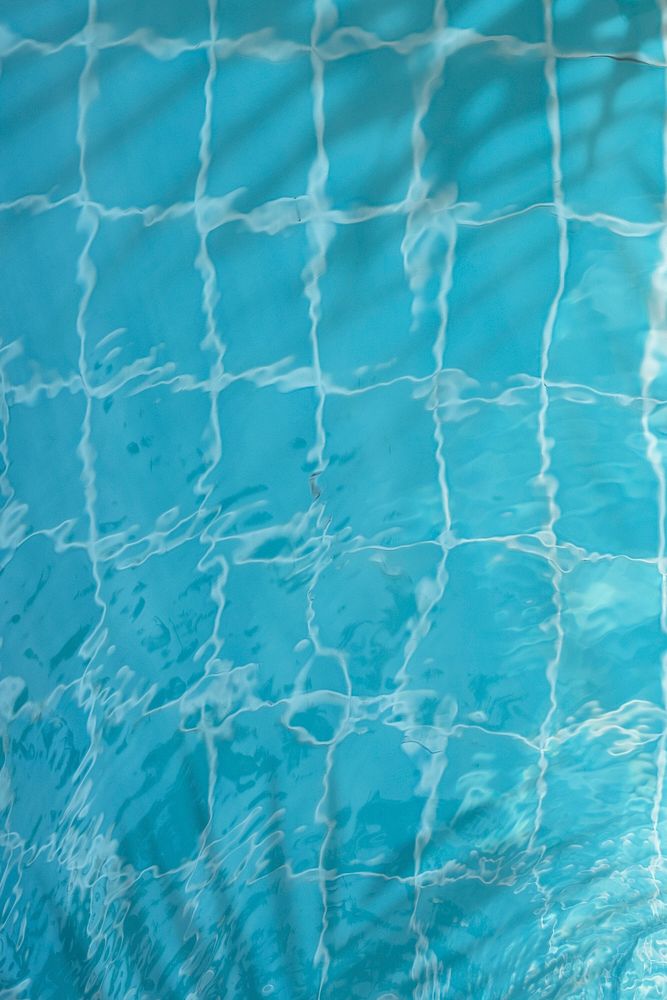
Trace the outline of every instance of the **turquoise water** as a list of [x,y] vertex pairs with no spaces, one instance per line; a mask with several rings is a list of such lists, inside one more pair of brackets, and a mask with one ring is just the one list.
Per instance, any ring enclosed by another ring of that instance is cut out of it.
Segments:
[[2,440],[0,451],[0,1000],[469,1000],[650,1000],[667,996],[667,480],[666,3],[644,0],[199,0],[67,0],[61,4],[0,0],[0,352]]

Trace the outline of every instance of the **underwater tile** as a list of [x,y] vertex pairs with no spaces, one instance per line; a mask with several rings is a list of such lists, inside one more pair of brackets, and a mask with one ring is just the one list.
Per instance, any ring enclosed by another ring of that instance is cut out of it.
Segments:
[[288,5],[281,0],[259,0],[250,4],[245,0],[226,0],[218,9],[218,37],[239,38],[252,33],[265,32],[267,40],[280,39],[305,45],[309,44],[311,33],[315,19],[315,11],[312,0],[293,0]]
[[444,263],[445,247],[439,243],[419,259],[422,307],[416,312],[416,297],[410,287],[410,273],[406,266],[402,245],[406,225],[404,216],[390,216],[338,227],[327,253],[327,268],[319,284],[322,300],[322,316],[318,329],[318,342],[322,371],[335,384],[351,390],[404,376],[424,377],[432,373],[436,365],[433,352],[440,323],[437,306],[440,278]]
[[515,732],[529,739],[537,739],[542,722],[549,709],[549,688],[547,668],[554,654],[556,641],[553,573],[546,558],[513,550],[503,544],[476,543],[456,547],[447,557],[447,577],[443,595],[428,616],[429,630],[419,643],[408,668],[411,683],[419,690],[431,691],[442,705],[451,704],[456,723],[481,725],[490,730]]
[[443,752],[445,759],[437,789],[438,793],[428,831],[428,839],[420,859],[424,880],[465,876],[481,878],[488,882],[499,881],[531,872],[534,860],[529,849],[537,810],[537,785],[539,773],[539,749],[510,736],[501,736],[472,727],[458,731],[446,741]]
[[[297,388],[287,392],[273,385],[257,386],[251,382],[237,381],[226,388],[218,397],[218,410],[223,454],[237,454],[239,461],[227,467],[225,475],[216,479],[213,496],[216,503],[220,503],[231,528],[250,532],[278,525],[286,525],[295,517],[307,513],[313,499],[309,478],[315,467],[309,452],[315,440],[316,395],[311,388]],[[268,460],[269,456],[281,455],[280,465]]]
[[539,394],[537,388],[524,391],[517,391],[499,401],[485,402],[449,403],[440,407],[443,430],[446,477],[449,489],[453,530],[464,538],[482,538],[534,532],[545,526],[549,516],[545,489],[539,478],[541,460],[538,436]]
[[[90,384],[101,387],[129,373],[161,368],[165,378],[187,375],[201,379],[208,377],[215,355],[203,347],[206,330],[203,309],[203,281],[195,266],[200,242],[192,217],[165,220],[147,227],[141,218],[128,217],[112,220],[102,219],[88,254],[96,271],[96,279],[85,313],[85,357]],[[136,280],[132,283],[122,282],[122,274],[130,267]]]
[[558,288],[558,229],[556,220],[549,210],[542,209],[489,225],[459,227],[452,281],[447,300],[448,308],[444,360],[445,367],[461,370],[480,385],[480,394],[488,395],[502,391],[513,377],[520,375],[538,377],[540,373],[543,333],[551,305]]
[[[303,228],[288,228],[278,233],[252,232],[240,223],[228,223],[210,232],[207,242],[208,251],[215,268],[219,295],[216,316],[219,336],[224,345],[224,363],[227,371],[239,373],[258,367],[277,365],[282,373],[309,367],[313,364],[307,299],[304,293],[303,271],[311,256]],[[248,309],[252,302],[252,315]]]
[[520,59],[489,43],[468,46],[453,54],[447,61],[441,86],[434,95],[423,126],[428,145],[424,173],[438,191],[453,187],[459,200],[473,205],[478,216],[482,218],[552,200],[551,139],[547,121],[547,88],[543,59],[527,54]]
[[327,762],[328,744],[309,738],[302,728],[295,726],[287,706],[267,707],[247,699],[247,711],[237,712],[216,743],[215,795],[212,822],[212,836],[227,844],[225,863],[231,868],[242,870],[245,881],[266,876],[285,868],[295,873],[306,872],[319,867],[320,850],[327,830],[319,805],[324,793],[324,778]]
[[393,998],[409,995],[414,987],[410,972],[414,956],[416,935],[411,923],[414,901],[414,888],[403,882],[360,872],[355,875],[342,874],[327,883],[327,925],[324,942],[331,958],[321,997],[331,1000],[342,995],[359,1000],[369,997]]
[[352,537],[361,536],[378,544],[405,543],[434,539],[445,526],[435,453],[435,438],[433,418],[421,399],[416,399],[409,384],[399,383],[353,396],[333,396],[327,399],[324,417],[327,467],[318,480],[327,512],[333,517],[332,528],[337,532],[344,531]]
[[[173,59],[159,59],[136,46],[122,45],[100,51],[95,60],[98,93],[88,112],[86,123],[86,167],[91,198],[110,208],[144,207],[155,204],[163,207],[194,198],[196,181],[199,170],[199,135],[205,112],[204,89],[208,66],[204,51],[186,52]],[[138,90],[143,94],[143,112],[137,115],[134,98]]]
[[317,155],[311,88],[312,68],[307,53],[282,61],[273,61],[241,55],[233,55],[219,62],[212,91],[214,112],[212,121],[211,160],[208,175],[207,194],[220,197],[238,191],[234,206],[244,212],[272,200],[306,195],[309,171]]
[[212,655],[213,645],[208,645],[213,635],[218,607],[214,595],[218,578],[211,568],[203,569],[201,544],[197,538],[165,551],[155,550],[149,559],[140,551],[133,560],[131,551],[100,568],[99,598],[105,605],[105,625],[114,639],[105,643],[99,657],[101,662],[96,672],[96,682],[116,699],[124,701],[144,698],[147,708],[159,708],[164,704],[178,699],[204,675],[207,655]]
[[561,50],[582,52],[641,53],[656,59],[662,59],[661,27],[660,6],[652,0],[632,0],[624,5],[612,0],[560,0],[553,6],[554,42]]
[[97,524],[109,525],[107,529],[125,533],[127,541],[149,535],[161,515],[168,515],[175,520],[194,514],[202,501],[197,489],[198,480],[205,470],[209,440],[210,400],[204,392],[174,392],[167,386],[145,388],[137,393],[130,384],[112,394],[93,402],[90,439],[94,455],[94,474],[102,482],[113,482],[119,469],[124,469],[123,491],[103,490],[96,499]]
[[321,643],[346,655],[351,683],[355,695],[371,697],[392,692],[397,686],[396,676],[405,660],[405,649],[419,613],[419,593],[432,585],[441,553],[435,545],[395,550],[350,552],[341,554],[321,574],[313,591],[313,603]]
[[642,429],[642,410],[640,404],[623,405],[616,400],[573,390],[551,390],[547,420],[547,434],[554,440],[550,471],[556,482],[556,500],[560,513],[554,529],[559,541],[572,543],[588,551],[643,557],[656,557],[658,546],[657,479],[647,456],[647,442]]
[[514,36],[528,42],[542,42],[545,36],[543,4],[537,0],[447,0],[447,25],[452,28],[472,30],[481,34],[490,35]]
[[60,44],[83,29],[88,19],[88,0],[71,0],[66,5],[60,4],[56,5],[44,0],[26,5],[18,3],[14,0],[0,0],[0,27],[18,38],[27,38],[53,45]]
[[77,318],[82,292],[81,286],[77,282],[77,262],[86,238],[77,231],[78,212],[67,205],[41,213],[26,211],[9,211],[2,214],[3,238],[12,249],[6,256],[0,275],[0,319],[6,344],[17,343],[19,352],[5,363],[9,381],[16,385],[66,378],[78,373],[80,344],[77,329]]
[[653,274],[659,262],[658,238],[653,236],[635,238],[617,235],[603,228],[572,221],[568,224],[569,258],[564,291],[557,314],[549,355],[548,380],[585,384],[602,391],[639,395],[641,391],[641,367],[650,325],[650,302]]
[[496,997],[526,994],[537,996],[543,974],[544,954],[548,950],[549,928],[540,924],[539,917],[542,900],[533,881],[501,883],[462,876],[439,884],[425,885],[420,892],[415,921],[422,935],[422,945],[418,963],[420,975],[456,997]]
[[[28,504],[25,519],[32,530],[52,529],[69,520],[76,522],[75,530],[77,537],[87,536],[89,530],[83,482],[83,463],[78,451],[83,433],[82,427],[85,414],[85,400],[82,394],[73,394],[63,391],[51,398],[40,393],[34,401],[11,406],[8,439],[10,463],[21,453],[31,455],[31,466],[16,460],[12,476],[12,485],[18,502]],[[39,475],[35,476],[35,468],[39,468]]]
[[[414,871],[414,844],[419,830],[427,792],[420,784],[420,770],[404,746],[404,736],[399,728],[387,725],[382,721],[364,722],[361,732],[352,732],[335,747],[335,770],[329,779],[329,808],[327,813],[333,825],[323,863],[325,867],[335,867],[344,872],[379,872],[386,876],[409,877]],[[364,760],[363,770],[359,769],[359,760]]]
[[84,644],[93,633],[101,617],[101,609],[95,602],[95,582],[87,553],[79,548],[69,548],[61,552],[55,551],[51,540],[42,536],[34,536],[23,543],[14,553],[11,560],[0,573],[4,674],[16,690],[15,702],[19,705],[28,700],[39,703],[48,697],[59,684],[68,685],[83,675],[88,660]]
[[400,202],[406,197],[412,176],[412,155],[411,132],[415,116],[414,73],[411,62],[404,56],[384,47],[351,55],[326,63],[324,71],[324,108],[325,128],[324,143],[329,162],[326,192],[334,208],[343,209],[365,205],[381,205]]
[[415,0],[409,5],[401,3],[400,0],[340,0],[337,4],[337,17],[336,27],[345,29],[352,28],[360,28],[364,31],[371,32],[384,39],[402,39],[412,34],[424,32],[432,28],[434,8],[433,0]]
[[159,37],[172,38],[180,38],[190,42],[199,42],[209,37],[209,5],[207,0],[191,0],[186,4],[174,4],[166,3],[162,0],[98,0],[96,20],[112,26],[116,35],[127,36],[137,31],[147,31]]
[[3,59],[2,74],[0,78],[0,129],[4,136],[0,151],[0,202],[9,202],[28,195],[47,195],[54,200],[74,194],[80,187],[79,150],[77,142],[78,107],[78,83],[85,64],[84,50],[71,46],[47,57],[31,50],[21,50]]
[[[665,95],[662,87],[656,85],[656,69],[631,62],[608,59],[582,59],[578,60],[559,60],[557,68],[557,82],[560,110],[562,152],[561,159],[564,199],[569,208],[580,214],[604,213],[632,221],[655,221],[661,218],[665,182],[662,159],[662,130],[654,128],[656,120],[662,121],[665,114]],[[632,137],[640,132],[643,138],[639,145]]]
[[661,578],[656,565],[634,562],[620,556],[596,562],[580,562],[564,575],[560,584],[562,596],[564,640],[558,671],[558,709],[556,717],[561,723],[598,717],[634,700],[661,704],[661,659],[667,645],[660,626],[661,594]]

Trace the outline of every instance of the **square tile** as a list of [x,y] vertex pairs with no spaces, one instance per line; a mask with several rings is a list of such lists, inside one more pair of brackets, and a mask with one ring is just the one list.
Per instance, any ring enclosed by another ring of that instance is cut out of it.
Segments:
[[480,724],[492,730],[514,732],[535,741],[549,708],[550,695],[546,672],[555,650],[556,635],[554,625],[555,609],[552,570],[546,558],[515,551],[502,544],[475,544],[456,547],[450,552],[447,562],[448,576],[443,596],[430,615],[430,630],[420,642],[408,669],[412,683],[419,690],[433,690],[439,698],[452,700],[457,710],[456,722]]
[[51,44],[60,44],[83,29],[88,19],[88,0],[72,0],[66,5],[55,5],[46,0],[37,0],[29,5],[20,4],[13,0],[0,0],[0,22],[4,29],[19,37],[33,39]]
[[[604,726],[596,730],[585,729],[553,746],[546,775],[547,791],[543,804],[542,821],[537,845],[543,853],[539,869],[540,881],[548,894],[553,943],[557,947],[572,940],[585,929],[590,933],[591,906],[602,897],[608,900],[599,917],[604,933],[600,941],[608,944],[609,936],[628,933],[628,895],[618,899],[618,872],[632,872],[632,898],[638,901],[655,899],[656,884],[649,868],[653,851],[652,813],[656,791],[658,747],[655,740],[644,742],[645,736]],[[626,726],[644,728],[642,717],[626,718]]]
[[448,740],[444,751],[446,762],[439,784],[431,837],[423,852],[421,866],[423,872],[442,872],[446,878],[464,874],[487,879],[506,879],[531,869],[534,856],[529,856],[528,850],[537,812],[537,785],[539,774],[539,751],[511,737],[493,735],[478,729],[461,730]]
[[86,310],[86,362],[91,385],[102,386],[139,361],[143,369],[168,366],[163,377],[188,374],[198,379],[207,378],[213,359],[212,352],[203,350],[202,345],[206,333],[202,302],[204,285],[195,265],[199,249],[199,238],[192,218],[171,219],[146,227],[141,218],[131,217],[111,221],[103,219],[90,249],[90,257],[96,270],[96,282]]
[[625,704],[637,700],[662,704],[661,683],[661,657],[666,647],[660,624],[661,598],[661,578],[656,566],[633,562],[623,557],[596,562],[586,561],[578,563],[561,580],[563,611],[564,644],[558,671],[558,723],[568,724],[615,711]]
[[[243,841],[236,847],[236,864],[247,862],[247,876],[267,875],[286,865],[296,873],[318,868],[321,846],[327,829],[319,816],[318,805],[322,797],[328,745],[316,745],[304,740],[299,732],[290,729],[284,706],[273,708],[249,706],[249,710],[236,715],[231,725],[229,737],[218,742],[218,757],[211,839],[226,837]],[[257,854],[248,860],[247,839],[254,836],[258,846]]]
[[549,925],[541,925],[540,914],[544,904],[532,879],[527,883],[500,884],[492,880],[463,879],[440,885],[428,885],[420,893],[416,919],[426,941],[428,966],[422,959],[421,974],[432,979],[435,966],[439,980],[447,983],[450,996],[457,998],[492,998],[539,995],[545,960],[549,947]]
[[232,558],[224,589],[224,608],[220,623],[220,634],[223,638],[222,656],[237,668],[250,663],[257,664],[257,696],[268,701],[289,697],[293,692],[297,678],[312,651],[307,639],[308,590],[312,580],[312,572],[297,573],[291,565],[276,561],[236,561]]
[[426,32],[433,26],[434,7],[433,0],[414,0],[409,6],[393,0],[389,3],[384,0],[340,0],[337,4],[338,14],[337,27],[345,29],[350,28],[360,28],[364,31],[372,33],[383,39],[399,40],[416,33]]
[[424,172],[440,189],[455,185],[459,201],[473,203],[482,218],[514,209],[553,200],[551,164],[551,138],[547,121],[547,88],[543,60],[528,53],[520,57],[507,55],[494,44],[476,44],[461,49],[447,60],[442,85],[434,96],[424,123],[424,130],[429,147]]
[[102,533],[125,532],[129,540],[149,535],[160,516],[169,512],[176,518],[194,514],[202,500],[197,491],[197,481],[205,470],[209,441],[210,399],[202,392],[172,392],[169,387],[157,387],[133,394],[131,386],[94,402],[91,423],[91,442],[95,455],[94,465],[96,478],[100,484],[113,484],[121,470],[123,477],[123,489],[99,488],[96,503],[97,520]]
[[209,171],[207,193],[212,196],[223,196],[240,189],[234,204],[240,211],[247,211],[266,202],[283,197],[297,197],[306,193],[310,168],[317,155],[313,118],[312,69],[308,55],[304,53],[281,62],[235,54],[219,62],[213,89],[213,113],[211,144],[212,158]]
[[208,237],[208,250],[215,267],[220,297],[216,312],[219,334],[225,346],[225,369],[238,374],[262,366],[279,365],[281,371],[310,367],[312,363],[309,308],[304,292],[303,271],[310,257],[304,228],[288,228],[274,235],[252,232],[240,223],[230,223],[213,230]]
[[650,305],[653,273],[660,261],[659,237],[630,238],[617,235],[605,229],[573,221],[568,224],[569,259],[563,296],[559,305],[549,357],[548,377],[550,381],[580,383],[603,391],[640,395],[642,390],[640,372],[650,325]]
[[98,0],[97,20],[113,27],[116,35],[123,37],[140,30],[147,30],[158,37],[181,38],[191,42],[199,42],[209,37],[209,3],[205,0],[191,0],[186,4],[174,4],[166,3],[162,0]]
[[79,453],[85,409],[85,400],[82,393],[73,395],[63,390],[52,399],[41,393],[33,403],[23,403],[10,407],[8,442],[10,469],[10,479],[17,500],[28,505],[26,518],[32,530],[53,529],[67,520],[75,522],[72,526],[78,539],[87,538],[89,529],[82,478],[83,464]]
[[444,363],[446,368],[460,369],[479,383],[483,395],[496,393],[503,390],[514,375],[540,376],[543,330],[558,287],[559,273],[557,220],[548,210],[536,210],[526,214],[489,225],[459,227],[452,284],[448,296],[448,314]]
[[[662,157],[662,125],[665,115],[665,89],[656,84],[656,69],[631,62],[608,59],[582,59],[578,60],[558,60],[557,74],[562,138],[562,165],[564,198],[569,207],[580,214],[605,213],[633,221],[655,221],[660,219],[665,184]],[[642,134],[644,140],[638,145],[632,138],[627,124],[632,119],[632,135]]]
[[205,743],[198,732],[183,732],[179,727],[178,709],[167,708],[148,717],[137,711],[125,719],[119,712],[104,722],[100,736],[103,752],[99,753],[88,773],[90,785],[87,807],[91,815],[102,816],[101,834],[114,839],[118,856],[123,864],[130,864],[137,872],[154,865],[160,873],[172,870],[195,858],[199,852],[200,840],[208,821],[209,762]]
[[543,3],[539,0],[447,0],[447,23],[450,28],[472,30],[484,35],[510,35],[529,42],[542,42],[545,36]]
[[[224,982],[225,1000],[241,1000],[267,998],[318,997],[322,969],[313,957],[317,954],[322,922],[321,889],[316,876],[294,879],[287,870],[274,872],[257,878],[224,878],[219,875],[212,883],[212,893],[199,896],[198,907],[202,929],[198,943],[201,957],[199,963],[191,963],[194,996],[201,992],[201,962],[215,941],[218,952],[217,974],[210,979],[210,988],[201,994],[203,1000],[215,1000],[219,981]],[[180,975],[175,988],[177,993],[183,989]],[[212,895],[216,905],[205,907]],[[224,932],[218,931],[222,921]]]
[[79,151],[77,140],[78,108],[78,85],[85,61],[85,50],[75,47],[68,47],[47,57],[40,53],[28,50],[19,51],[4,60],[0,84],[0,129],[4,137],[0,151],[0,202],[7,202],[29,195],[40,194],[49,195],[53,201],[75,193],[80,188]]
[[391,551],[367,551],[344,553],[332,561],[319,578],[313,593],[313,601],[320,640],[324,645],[338,650],[347,656],[349,674],[355,695],[373,697],[396,690],[395,677],[405,660],[405,647],[419,614],[418,593],[435,578],[441,553],[437,546],[421,546]]
[[435,454],[436,450],[433,415],[426,407],[424,399],[415,399],[412,387],[400,383],[352,396],[332,396],[327,399],[324,416],[327,467],[318,480],[327,512],[333,517],[332,530],[362,537],[378,544],[406,543],[436,538],[445,525]]
[[341,996],[363,1000],[370,997],[387,1000],[413,995],[414,985],[411,974],[415,951],[415,932],[411,925],[414,905],[414,887],[399,881],[345,874],[327,883],[327,926],[324,942],[330,954],[330,962],[326,983],[321,995],[324,1000],[332,1000]]
[[435,366],[433,351],[440,322],[437,307],[437,299],[446,249],[442,243],[433,248],[423,266],[428,272],[421,297],[422,307],[418,314],[412,313],[415,300],[404,264],[402,242],[405,235],[405,217],[397,215],[338,227],[327,253],[326,272],[321,279],[322,315],[318,330],[318,341],[322,371],[335,385],[354,389],[408,375],[422,378],[432,373]]
[[[98,86],[98,97],[91,105],[87,120],[87,171],[91,198],[108,207],[146,206],[156,204],[163,206],[193,199],[199,167],[199,134],[204,118],[204,87],[208,69],[205,51],[186,52],[173,59],[161,60],[134,46],[123,45],[99,51],[95,64]],[[139,92],[142,96],[141,108],[137,109],[136,96]]]
[[[348,872],[374,871],[389,876],[409,877],[414,874],[414,848],[427,792],[420,785],[420,771],[414,759],[405,749],[403,731],[378,721],[363,723],[363,731],[350,734],[336,746],[334,764],[338,778],[347,791],[343,799],[332,798],[333,809],[328,815],[334,826],[328,842],[328,851],[323,862],[325,867]],[[363,770],[358,767],[360,759],[364,762]]]
[[17,714],[7,726],[3,756],[6,768],[4,776],[9,783],[11,803],[6,816],[7,829],[20,836],[27,845],[37,848],[47,844],[53,835],[67,826],[66,814],[71,801],[78,789],[78,784],[72,779],[90,748],[90,738],[86,727],[87,715],[68,691],[35,712],[28,711]]
[[219,37],[237,38],[246,35],[261,32],[269,32],[268,37],[286,40],[305,45],[309,44],[315,17],[315,11],[312,0],[293,0],[288,5],[281,0],[259,0],[250,4],[245,0],[225,0],[218,10]]
[[40,381],[66,379],[79,371],[79,339],[76,326],[82,291],[77,281],[77,263],[84,244],[84,237],[77,230],[78,211],[68,205],[37,214],[26,211],[7,211],[1,216],[6,248],[0,278],[0,321],[6,343],[19,342],[21,354],[6,363],[9,382],[23,385],[34,378]]
[[326,184],[326,191],[335,208],[343,209],[360,205],[380,205],[401,202],[406,196],[412,177],[412,151],[411,134],[415,113],[413,64],[405,57],[386,47],[351,55],[326,63],[324,74],[325,149],[329,160],[329,172]]
[[633,0],[623,5],[614,0],[560,0],[554,7],[554,41],[558,47],[567,51],[583,51],[613,53],[638,53],[662,60],[660,5],[653,0]]
[[1,591],[0,607],[3,624],[3,656],[8,674],[21,680],[21,700],[41,701],[48,697],[58,685],[71,683],[83,674],[86,663],[81,651],[86,638],[92,633],[100,618],[100,609],[95,602],[95,583],[87,554],[80,549],[71,548],[59,553],[54,552],[51,540],[37,536],[24,542],[15,552],[11,560],[0,573]]
[[109,631],[109,640],[98,657],[97,682],[121,701],[144,699],[145,710],[155,708],[179,698],[203,676],[205,664],[212,651],[209,641],[213,633],[218,606],[212,594],[218,581],[217,575],[201,568],[202,550],[200,540],[196,538],[173,549],[119,569],[111,561],[103,565],[100,595],[106,606],[105,624]]
[[642,430],[642,412],[640,404],[622,405],[615,400],[573,390],[551,390],[546,432],[554,440],[550,471],[557,481],[556,503],[561,511],[555,529],[559,541],[573,543],[588,551],[643,557],[656,557],[658,549],[658,487],[656,477],[647,457],[647,442]]
[[548,505],[544,488],[538,479],[541,463],[538,435],[538,422],[540,402],[538,389],[515,391],[500,402],[479,403],[475,401],[442,405],[439,411],[443,422],[444,453],[450,497],[453,531],[462,538],[482,538],[534,532],[544,527],[549,519]]
[[230,385],[220,394],[218,405],[222,442],[222,456],[219,476],[214,494],[215,502],[220,504],[230,531],[242,531],[288,525],[291,519],[308,511],[313,499],[309,478],[315,467],[308,453],[315,440],[316,395],[312,389],[299,389],[285,392],[271,385],[261,387],[239,380]]

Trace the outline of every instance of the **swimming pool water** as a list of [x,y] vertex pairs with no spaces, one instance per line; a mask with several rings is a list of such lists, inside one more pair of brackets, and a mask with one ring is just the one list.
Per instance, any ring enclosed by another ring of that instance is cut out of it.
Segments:
[[664,0],[190,0],[69,0],[59,5],[0,0],[0,163],[2,416],[0,546],[0,1000],[405,1000],[650,1000],[667,995],[667,660],[667,478],[666,5]]

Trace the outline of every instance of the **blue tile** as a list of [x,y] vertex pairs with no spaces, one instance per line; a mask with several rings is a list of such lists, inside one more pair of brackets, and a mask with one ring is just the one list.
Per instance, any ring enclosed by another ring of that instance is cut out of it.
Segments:
[[660,650],[665,645],[660,626],[661,582],[656,566],[628,561],[624,556],[598,562],[581,562],[563,577],[561,588],[563,595],[564,646],[558,672],[558,723],[570,723],[616,711],[623,705],[634,700],[662,704]]
[[658,238],[651,236],[636,238],[617,235],[603,228],[572,222],[568,225],[569,258],[564,293],[560,303],[549,354],[549,380],[586,384],[603,391],[639,395],[641,391],[641,367],[650,325],[650,307],[653,274],[659,262]]
[[489,395],[500,392],[519,375],[535,377],[540,375],[543,335],[552,302],[557,292],[559,279],[558,230],[556,219],[549,210],[544,209],[496,223],[479,227],[459,227],[452,284],[448,297],[448,315],[444,364],[447,369],[459,369],[479,384],[481,394]]
[[78,104],[78,82],[84,67],[85,53],[81,48],[66,48],[47,57],[31,50],[20,50],[4,60],[0,86],[0,129],[5,137],[0,150],[0,201],[7,202],[29,195],[48,195],[54,200],[73,194],[80,188],[79,149],[77,142]]
[[304,45],[309,44],[311,33],[315,19],[315,9],[312,0],[294,0],[288,4],[278,0],[258,0],[250,4],[245,0],[226,0],[218,6],[218,37],[238,38],[263,31],[268,39],[280,39]]
[[319,324],[318,337],[321,365],[325,374],[335,385],[353,389],[388,381],[401,376],[426,377],[432,373],[436,364],[433,352],[440,323],[437,299],[446,248],[439,243],[420,266],[429,272],[421,298],[423,306],[415,316],[416,297],[411,290],[402,247],[406,224],[404,216],[390,216],[338,227],[327,253],[327,269],[319,284],[322,297],[322,318]]
[[[203,347],[206,330],[202,303],[203,279],[196,266],[201,241],[191,215],[181,219],[169,219],[148,227],[140,216],[101,221],[88,255],[96,271],[96,280],[85,314],[85,360],[90,384],[103,386],[127,375],[149,369],[161,368],[163,378],[188,375],[200,379],[206,378],[214,359],[213,353]],[[119,276],[131,267],[137,283],[123,286],[119,293]],[[147,311],[139,306],[145,295],[150,304]]]
[[551,390],[547,432],[554,442],[550,469],[558,484],[556,501],[561,512],[555,530],[559,540],[572,543],[588,551],[644,557],[656,557],[658,545],[657,479],[647,457],[647,443],[642,431],[642,411],[640,405],[623,405],[614,399],[595,397],[588,393],[564,390]]
[[60,44],[83,29],[88,19],[88,0],[70,0],[65,4],[54,4],[46,0],[37,0],[29,5],[18,3],[14,0],[0,0],[0,26],[8,30],[14,35],[23,38],[28,38],[54,45]]
[[[77,328],[77,318],[82,292],[77,280],[77,262],[84,246],[85,237],[77,231],[78,211],[68,205],[37,214],[27,211],[5,212],[2,218],[4,238],[13,249],[0,273],[0,317],[5,343],[18,345],[17,355],[6,363],[9,380],[15,384],[25,384],[35,379],[39,382],[60,378],[65,380],[78,372],[80,343]],[[44,311],[43,304],[48,299],[49,311]]]
[[438,488],[433,418],[421,399],[415,399],[411,388],[403,383],[351,396],[333,396],[326,402],[325,417],[327,469],[318,480],[327,512],[333,517],[332,529],[353,537],[360,536],[380,544],[406,543],[436,538],[443,528],[442,499]]
[[558,47],[567,51],[579,51],[621,53],[640,53],[658,60],[662,58],[660,5],[653,0],[627,0],[623,5],[614,0],[566,0],[554,4],[554,41]]
[[538,481],[541,459],[538,438],[539,393],[536,389],[517,392],[503,402],[455,404],[442,406],[444,450],[451,501],[453,530],[463,538],[479,538],[536,532],[548,522],[548,506],[543,485]]
[[[125,532],[128,539],[139,539],[150,533],[161,516],[171,511],[174,519],[194,514],[202,500],[196,491],[199,478],[205,469],[210,413],[210,398],[201,391],[173,392],[167,385],[136,392],[130,384],[110,395],[94,400],[91,419],[91,442],[95,455],[95,473],[103,483],[116,475],[119,468],[125,469],[123,503],[118,493],[105,491],[96,499],[97,524],[106,526],[105,533]],[[137,418],[142,432],[137,434]]]
[[[225,346],[224,362],[227,370],[238,374],[259,367],[278,365],[281,371],[308,368],[313,363],[308,302],[304,293],[303,272],[311,255],[303,228],[289,228],[272,235],[262,232],[252,232],[242,224],[228,223],[209,233],[207,244],[209,253],[215,267],[220,300],[216,312],[219,335]],[[251,302],[253,306],[252,316],[247,308]]]
[[[91,197],[108,207],[146,206],[156,204],[164,206],[193,199],[199,167],[199,135],[205,112],[204,87],[208,69],[205,52],[187,52],[171,60],[160,60],[137,47],[121,46],[100,51],[95,62],[99,93],[88,112],[86,162]],[[134,97],[138,91],[144,95],[144,110],[137,114]]]
[[213,196],[223,196],[242,188],[234,204],[241,210],[247,210],[277,198],[296,197],[307,193],[309,169],[317,156],[311,91],[312,69],[308,55],[298,55],[283,62],[233,55],[219,63],[213,90],[214,109],[211,143],[212,160],[209,172],[207,193]]
[[180,38],[190,42],[198,42],[210,37],[208,0],[191,0],[186,4],[174,4],[166,3],[161,0],[98,0],[96,21],[112,25],[116,34],[125,37],[139,30],[147,30],[159,37]]
[[[580,214],[604,213],[635,221],[654,221],[660,218],[665,184],[662,159],[662,124],[665,113],[665,98],[660,71],[650,67],[607,59],[559,60],[557,72],[562,138],[562,165],[564,197],[569,207]],[[634,139],[635,129],[644,136],[640,145]]]
[[82,480],[83,464],[78,452],[82,434],[82,427],[85,411],[85,400],[82,393],[72,395],[67,391],[62,391],[51,399],[41,392],[33,402],[11,406],[8,442],[10,459],[29,450],[36,468],[40,468],[40,475],[35,477],[33,468],[18,463],[12,478],[12,485],[18,501],[27,505],[26,521],[34,531],[55,528],[66,520],[75,522],[74,529],[79,540],[89,534]]
[[428,31],[433,26],[434,0],[415,0],[410,5],[403,4],[398,0],[339,0],[337,7],[338,16],[336,26],[340,28],[358,28],[375,34],[384,39],[399,39],[412,34]]
[[326,191],[334,206],[343,209],[361,205],[384,205],[402,201],[406,196],[411,181],[412,165],[411,133],[415,115],[414,72],[407,57],[388,49],[378,49],[327,62],[324,71],[324,86],[325,146],[329,164]]
[[473,30],[481,34],[492,35],[515,36],[525,41],[537,43],[544,40],[544,8],[541,0],[447,0],[447,25],[454,28]]
[[549,709],[549,686],[547,680],[547,667],[554,653],[556,636],[553,620],[556,612],[551,566],[543,556],[515,551],[501,543],[476,543],[457,547],[448,557],[444,594],[431,613],[428,633],[420,642],[409,669],[410,679],[417,689],[432,691],[445,709],[450,709],[456,723],[481,725],[490,730],[515,732],[530,740],[537,739],[542,722]]
[[472,203],[482,217],[553,200],[551,165],[551,140],[547,120],[547,88],[543,60],[530,55],[519,58],[504,53],[501,47],[490,43],[471,45],[453,54],[447,61],[441,86],[435,94],[424,122],[424,130],[430,146],[424,171],[436,190],[454,188],[460,200]]

